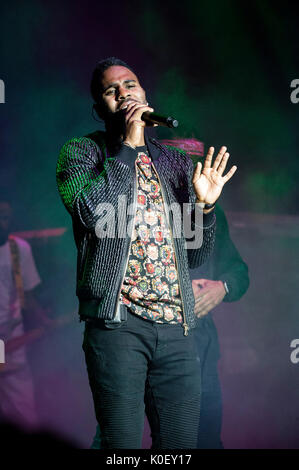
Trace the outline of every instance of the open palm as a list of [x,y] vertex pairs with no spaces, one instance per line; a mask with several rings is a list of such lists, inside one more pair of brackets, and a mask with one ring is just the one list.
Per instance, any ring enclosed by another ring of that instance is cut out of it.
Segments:
[[236,164],[229,170],[227,174],[223,176],[229,156],[229,152],[226,152],[227,149],[224,145],[220,150],[212,166],[212,159],[214,152],[214,147],[210,147],[205,160],[203,168],[201,163],[199,162],[194,172],[192,181],[197,198],[198,201],[207,203],[208,204],[213,204],[219,197],[224,185],[233,175],[237,169]]

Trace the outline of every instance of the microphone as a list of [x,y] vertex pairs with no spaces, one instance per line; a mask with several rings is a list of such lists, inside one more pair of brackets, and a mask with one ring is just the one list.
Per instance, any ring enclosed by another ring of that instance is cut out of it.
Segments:
[[151,112],[147,111],[142,114],[141,118],[144,122],[152,124],[156,124],[167,127],[172,128],[174,128],[178,127],[179,123],[175,118],[168,116],[169,117],[162,116],[154,112]]

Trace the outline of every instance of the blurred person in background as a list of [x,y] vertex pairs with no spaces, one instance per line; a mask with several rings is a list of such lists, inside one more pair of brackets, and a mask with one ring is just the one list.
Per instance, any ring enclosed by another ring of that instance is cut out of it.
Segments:
[[28,316],[31,324],[32,318],[44,327],[52,327],[52,321],[47,316],[37,300],[34,290],[41,282],[33,257],[31,247],[27,241],[19,237],[10,234],[13,215],[10,199],[4,191],[0,196],[0,337],[5,343],[5,363],[0,366],[0,420],[31,430],[38,428],[38,420],[34,395],[34,388],[32,374],[28,361],[26,347],[28,340],[24,326],[25,315]]

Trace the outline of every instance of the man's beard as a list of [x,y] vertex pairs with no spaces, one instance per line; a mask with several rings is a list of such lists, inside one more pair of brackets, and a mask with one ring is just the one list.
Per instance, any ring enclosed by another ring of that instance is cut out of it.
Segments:
[[107,132],[109,132],[115,135],[120,134],[124,134],[126,129],[125,116],[125,112],[120,110],[114,113],[110,113],[106,115],[105,123]]
[[108,141],[111,147],[118,147],[124,139],[126,131],[125,113],[122,111],[117,111],[119,112],[111,113],[107,114],[105,121],[105,125],[107,134]]

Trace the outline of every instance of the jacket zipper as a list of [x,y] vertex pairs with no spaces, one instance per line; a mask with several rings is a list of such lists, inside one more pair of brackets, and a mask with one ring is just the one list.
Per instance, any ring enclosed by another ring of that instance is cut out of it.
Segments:
[[136,207],[137,197],[137,179],[136,160],[135,163],[135,167],[134,165],[135,171],[135,192],[133,186],[134,196],[133,200],[134,206],[133,215],[134,219],[132,225],[132,231],[130,235],[130,241],[126,257],[125,265],[121,282],[119,287],[117,296],[116,301],[116,306],[114,312],[113,318],[115,318],[118,306],[119,306],[119,298],[121,290],[127,267],[130,252],[132,240],[132,236],[134,229],[134,224]]
[[[167,211],[165,209],[165,200],[166,202],[164,191],[161,182],[160,178],[156,169],[153,162],[152,161],[152,166],[154,167],[160,186],[162,194],[164,208],[166,215],[169,227],[171,236],[173,248],[175,255],[175,259],[176,267],[178,275],[178,280],[180,288],[180,293],[182,292],[181,287],[180,277],[179,270],[177,264],[177,259],[174,242],[172,229],[168,215]],[[183,297],[181,293],[182,302],[183,320],[184,336],[188,336],[188,333],[189,327],[186,320]]]
[[85,243],[84,256],[83,263],[84,263],[82,267],[81,272],[80,280],[83,281],[84,281],[87,264],[87,261],[89,253],[90,247],[91,234],[90,231],[87,235],[88,240],[83,243]]

